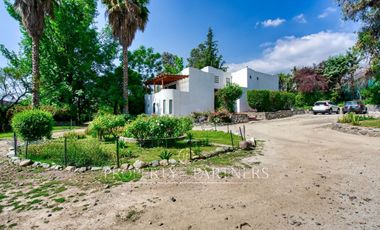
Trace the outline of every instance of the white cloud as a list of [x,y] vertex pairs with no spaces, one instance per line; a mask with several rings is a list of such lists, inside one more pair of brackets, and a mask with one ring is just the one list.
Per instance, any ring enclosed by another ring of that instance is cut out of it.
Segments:
[[354,45],[356,37],[354,33],[326,32],[321,32],[301,37],[288,36],[277,40],[273,46],[264,50],[262,58],[254,59],[244,63],[236,64],[229,64],[229,69],[233,71],[241,69],[247,66],[258,71],[269,73],[288,72],[295,66],[306,66],[319,63],[329,57],[346,52],[346,50]]
[[278,18],[276,19],[269,19],[264,21],[257,24],[256,25],[257,27],[260,23],[263,27],[275,27],[279,26],[285,22],[287,21],[284,19]]
[[332,13],[336,12],[337,10],[337,9],[333,7],[329,7],[327,8],[322,12],[324,13],[322,13],[317,17],[321,19],[323,18],[326,18],[328,16]]
[[299,23],[307,23],[307,21],[305,16],[302,12],[302,14],[300,14],[294,17],[293,20]]

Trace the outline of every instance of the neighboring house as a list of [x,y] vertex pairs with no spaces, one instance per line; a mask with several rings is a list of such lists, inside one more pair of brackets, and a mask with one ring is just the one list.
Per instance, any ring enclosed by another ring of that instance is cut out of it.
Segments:
[[194,68],[187,68],[182,71],[180,75],[166,74],[162,74],[146,82],[152,89],[152,93],[145,95],[145,110],[146,114],[154,114],[161,115],[165,114],[172,115],[188,115],[194,112],[210,112],[214,111],[215,92],[230,83],[235,83],[241,86],[243,90],[243,96],[237,101],[235,111],[238,112],[245,112],[250,110],[247,101],[246,90],[256,89],[279,90],[279,80],[277,76],[261,73],[253,70],[248,67],[235,72],[225,72],[212,67],[206,67],[201,70]]

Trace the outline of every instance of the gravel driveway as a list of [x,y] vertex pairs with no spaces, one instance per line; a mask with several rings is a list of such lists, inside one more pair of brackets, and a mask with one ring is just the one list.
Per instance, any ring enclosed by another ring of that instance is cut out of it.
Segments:
[[[205,179],[194,180],[191,176],[183,176],[152,183],[130,183],[111,188],[106,194],[102,189],[89,194],[85,199],[90,202],[96,201],[96,205],[92,205],[84,211],[75,204],[69,204],[61,211],[50,216],[48,222],[44,221],[47,217],[45,213],[34,211],[27,213],[17,214],[18,227],[28,229],[32,226],[44,229],[199,229],[380,229],[380,138],[375,138],[346,134],[331,130],[326,126],[337,120],[337,115],[302,115],[279,120],[263,121],[245,125],[248,137],[253,137],[265,141],[263,155],[242,160],[248,162],[262,162],[254,168],[261,171],[259,175],[248,179],[236,177],[210,182]],[[10,217],[11,213],[0,214],[0,221]],[[131,219],[131,210],[135,210],[133,215]],[[232,129],[237,130],[237,126],[233,126]],[[263,174],[263,170],[268,174]]]

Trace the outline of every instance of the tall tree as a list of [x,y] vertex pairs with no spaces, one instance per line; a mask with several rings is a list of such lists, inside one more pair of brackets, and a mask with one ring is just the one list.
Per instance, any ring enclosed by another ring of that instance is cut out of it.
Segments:
[[225,71],[228,68],[224,66],[225,62],[222,55],[219,55],[219,51],[217,43],[218,42],[214,40],[214,36],[213,29],[209,28],[206,41],[198,45],[198,47],[191,50],[191,53],[189,58],[188,59],[188,66],[201,69],[207,66],[210,66],[215,68],[220,69]]
[[280,73],[278,74],[279,80],[279,86],[280,90],[285,91],[289,91],[287,92],[294,91],[295,88],[294,84],[294,80],[292,74],[286,73]]
[[45,17],[48,15],[52,15],[55,2],[54,0],[15,0],[14,6],[21,18],[22,23],[32,40],[32,74],[33,78],[32,97],[32,103],[33,107],[38,107],[40,103],[40,84],[39,61],[39,52],[40,40],[43,33],[45,22]]
[[162,70],[161,54],[153,51],[155,50],[151,47],[147,48],[145,46],[141,46],[137,49],[129,52],[128,55],[129,67],[134,71],[140,74],[142,78],[143,81],[153,77],[157,74],[161,72]]
[[162,55],[163,72],[173,74],[177,74],[181,72],[183,70],[184,66],[183,62],[183,58],[177,56],[168,52],[164,52]]
[[112,29],[113,34],[119,41],[123,48],[123,96],[125,104],[123,110],[124,113],[129,113],[128,102],[128,48],[132,43],[134,38],[137,31],[138,30],[144,31],[146,25],[148,20],[149,11],[147,7],[149,0],[102,0],[102,2],[107,6],[106,12],[108,16],[109,23]]

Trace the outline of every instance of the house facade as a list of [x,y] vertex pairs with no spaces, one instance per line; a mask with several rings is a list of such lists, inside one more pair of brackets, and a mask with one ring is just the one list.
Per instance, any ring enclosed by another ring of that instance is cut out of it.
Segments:
[[150,86],[152,90],[151,94],[145,95],[145,114],[170,115],[183,116],[191,114],[193,112],[214,112],[215,94],[219,88],[220,89],[230,83],[235,83],[242,87],[243,93],[241,98],[236,101],[235,112],[246,112],[251,110],[247,101],[247,90],[258,89],[275,90],[279,90],[279,80],[277,76],[258,72],[247,67],[235,72],[227,72],[211,67],[206,67],[200,70],[195,68],[186,68],[179,75],[167,74],[162,74],[146,82],[146,84]]

